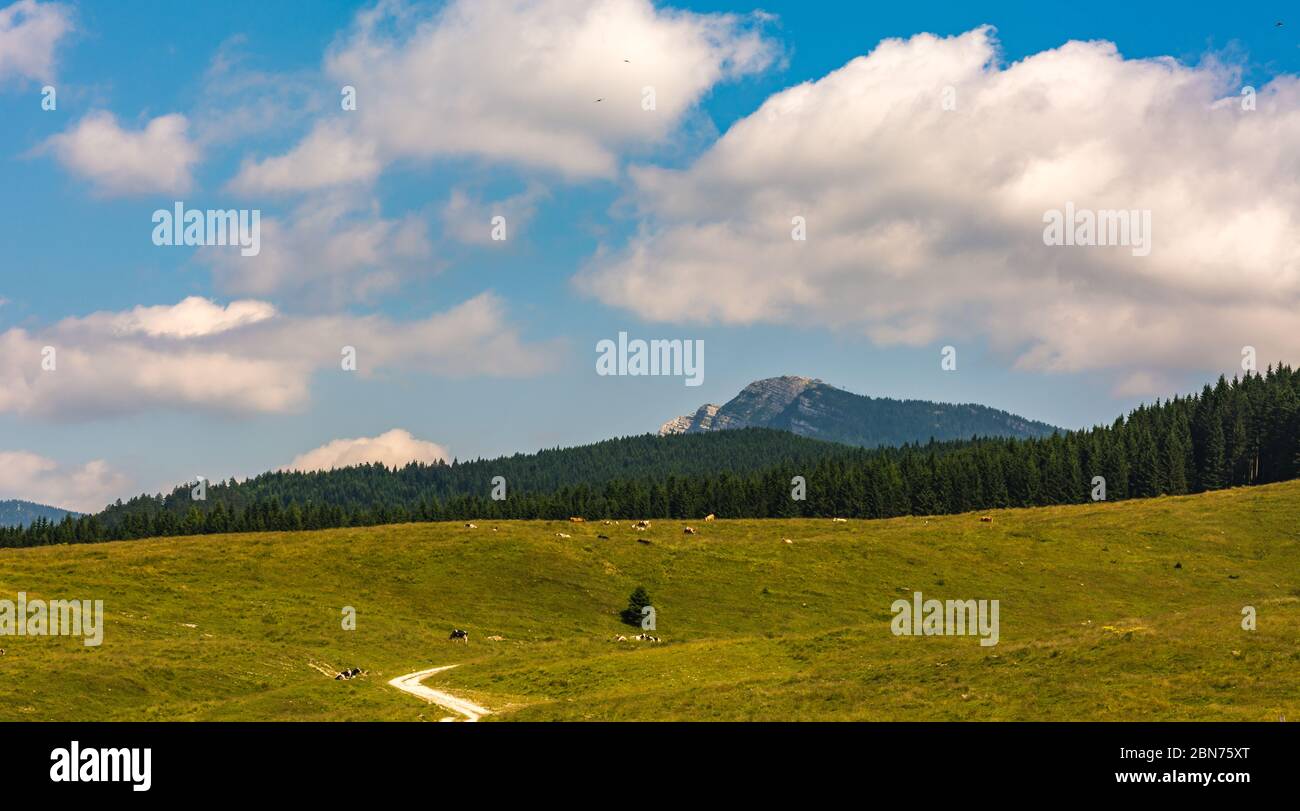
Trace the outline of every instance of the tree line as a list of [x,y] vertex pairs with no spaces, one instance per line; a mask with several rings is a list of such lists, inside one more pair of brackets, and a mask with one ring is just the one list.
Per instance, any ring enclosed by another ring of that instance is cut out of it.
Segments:
[[[1028,439],[988,438],[864,449],[819,442],[776,431],[753,429],[671,437],[633,437],[530,455],[389,469],[377,464],[319,473],[269,473],[244,482],[220,482],[208,488],[207,501],[191,501],[188,488],[116,504],[98,514],[0,530],[0,547],[232,532],[304,530],[418,521],[595,518],[698,518],[711,512],[721,518],[830,517],[879,518],[964,512],[979,509],[1082,503],[1092,499],[1101,476],[1107,500],[1174,495],[1293,479],[1300,476],[1300,373],[1282,366],[1205,386],[1201,393],[1141,406],[1110,425]],[[505,478],[505,499],[491,498],[494,476]],[[805,479],[805,499],[793,498],[795,476]]]

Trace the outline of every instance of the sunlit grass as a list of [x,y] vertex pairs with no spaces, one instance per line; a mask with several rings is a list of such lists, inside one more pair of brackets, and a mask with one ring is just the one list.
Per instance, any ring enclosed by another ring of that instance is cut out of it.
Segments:
[[[430,682],[498,711],[485,720],[671,719],[1272,720],[1300,715],[1300,482],[1181,498],[994,512],[992,524],[970,515],[833,523],[827,520],[689,521],[701,534],[683,536],[684,522],[656,521],[648,532],[594,523],[480,522],[474,531],[458,523],[156,540],[0,551],[0,596],[103,599],[107,612],[104,644],[90,649],[76,639],[0,637],[0,720],[200,719],[247,720],[439,719],[447,714],[385,684],[393,676],[440,664],[463,663]],[[1000,644],[981,648],[976,637],[895,637],[889,632],[890,604],[918,590],[931,598],[1000,600]],[[637,584],[647,587],[657,610],[659,645],[612,641],[629,630],[616,616]],[[356,666],[370,673],[355,682],[334,681],[318,671]],[[1258,609],[1258,631],[1240,628],[1245,605]],[[445,640],[453,626],[472,632],[468,648]],[[342,607],[357,608],[357,630],[342,630]]]

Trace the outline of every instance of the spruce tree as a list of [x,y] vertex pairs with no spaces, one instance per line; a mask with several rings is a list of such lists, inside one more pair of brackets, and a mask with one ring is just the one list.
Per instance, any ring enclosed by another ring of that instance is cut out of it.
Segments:
[[652,605],[650,597],[647,592],[642,586],[638,586],[630,595],[627,607],[620,614],[622,621],[631,626],[640,627],[643,617],[642,608]]

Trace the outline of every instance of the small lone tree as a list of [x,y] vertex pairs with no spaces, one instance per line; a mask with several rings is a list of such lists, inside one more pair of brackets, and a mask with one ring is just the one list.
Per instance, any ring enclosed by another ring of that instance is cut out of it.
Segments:
[[642,609],[647,606],[651,605],[651,598],[643,587],[639,586],[630,595],[627,608],[622,611],[620,615],[623,622],[631,626],[640,627],[643,618]]

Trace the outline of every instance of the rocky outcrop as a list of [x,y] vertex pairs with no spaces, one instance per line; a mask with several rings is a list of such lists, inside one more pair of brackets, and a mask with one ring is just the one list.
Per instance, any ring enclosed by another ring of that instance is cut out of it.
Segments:
[[822,385],[821,381],[803,377],[784,376],[756,381],[748,385],[734,398],[718,409],[710,427],[714,430],[769,426],[776,420],[811,386]]
[[698,409],[694,414],[676,417],[661,426],[658,433],[660,436],[704,431],[712,429],[714,418],[720,407],[712,404],[706,404]]

